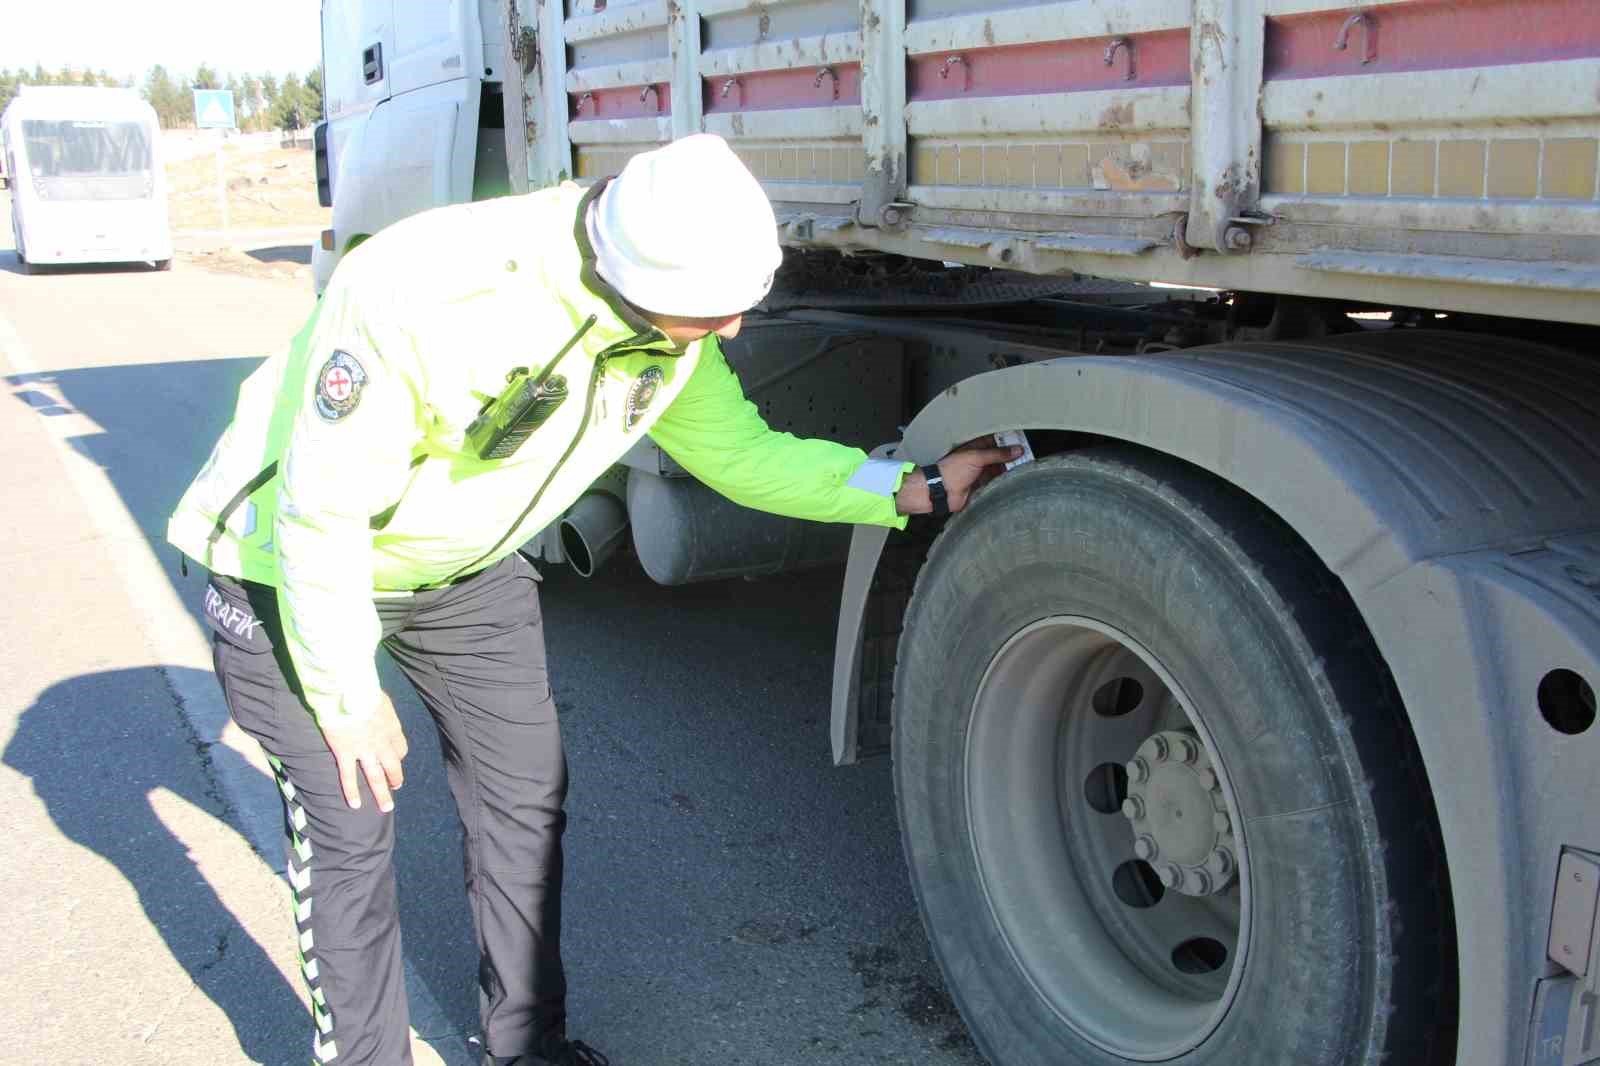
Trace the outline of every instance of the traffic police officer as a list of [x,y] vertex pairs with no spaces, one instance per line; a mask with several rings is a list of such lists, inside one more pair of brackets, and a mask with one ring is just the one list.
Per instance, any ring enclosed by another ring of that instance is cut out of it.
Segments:
[[574,185],[422,213],[385,229],[344,258],[315,312],[285,352],[267,361],[242,385],[233,419],[171,519],[168,540],[211,572],[204,609],[214,631],[214,665],[234,720],[264,746],[283,797],[301,962],[313,1005],[313,1052],[319,1061],[390,1066],[411,1062],[392,856],[392,790],[401,787],[407,742],[376,674],[375,649],[383,644],[435,720],[463,831],[466,885],[480,953],[479,986],[486,1063],[596,1064],[605,1056],[565,1035],[565,984],[559,941],[566,765],[546,672],[534,568],[515,549],[561,515],[645,433],[694,476],[742,505],[809,520],[904,526],[904,514],[962,506],[969,490],[1011,453],[991,448],[953,452],[930,474],[828,441],[799,439],[767,428],[724,359],[717,340],[736,335],[742,313],[765,296],[781,257],[773,214],[761,187],[719,138],[700,134],[633,158],[618,177],[585,191]]

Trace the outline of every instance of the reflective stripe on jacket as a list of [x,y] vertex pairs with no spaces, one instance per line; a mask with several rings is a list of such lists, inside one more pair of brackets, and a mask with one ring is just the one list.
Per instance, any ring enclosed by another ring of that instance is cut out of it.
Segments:
[[[745,396],[713,335],[679,350],[598,279],[582,218],[593,193],[570,184],[526,195],[437,209],[400,221],[362,244],[342,261],[316,310],[286,350],[262,364],[241,386],[234,417],[169,522],[168,540],[212,571],[277,587],[290,655],[313,713],[364,717],[377,706],[379,691],[374,656],[381,635],[373,595],[434,586],[493,565],[559,517],[646,432],[691,474],[741,505],[804,519],[904,527],[891,497],[846,485],[867,457],[859,449],[772,431]],[[550,373],[566,378],[569,396],[513,455],[481,460],[464,444],[467,427],[518,366],[540,371],[555,361]]]

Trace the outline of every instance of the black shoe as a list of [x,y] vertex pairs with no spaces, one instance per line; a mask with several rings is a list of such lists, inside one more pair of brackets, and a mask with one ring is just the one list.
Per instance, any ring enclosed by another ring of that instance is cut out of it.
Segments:
[[481,1066],[610,1066],[610,1060],[600,1052],[581,1041],[569,1041],[561,1037],[551,1037],[546,1039],[538,1054],[531,1053],[510,1057],[496,1057],[485,1052]]

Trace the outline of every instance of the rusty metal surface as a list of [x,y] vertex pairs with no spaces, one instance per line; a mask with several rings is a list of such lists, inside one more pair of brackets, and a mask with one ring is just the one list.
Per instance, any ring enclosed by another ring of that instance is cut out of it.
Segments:
[[1600,267],[1561,262],[1538,262],[1522,263],[1464,257],[1326,252],[1299,257],[1295,264],[1304,269],[1365,276],[1437,281],[1449,284],[1502,286],[1576,292],[1600,295]]
[[906,260],[885,264],[869,259],[824,258],[819,260],[791,257],[779,272],[774,288],[759,309],[769,314],[797,308],[889,310],[923,308],[972,309],[1022,303],[1050,297],[1070,299],[1136,293],[1150,294],[1151,290],[1126,283],[1079,277],[1047,278],[1008,271],[991,271],[974,268],[956,270],[932,269],[920,261]]

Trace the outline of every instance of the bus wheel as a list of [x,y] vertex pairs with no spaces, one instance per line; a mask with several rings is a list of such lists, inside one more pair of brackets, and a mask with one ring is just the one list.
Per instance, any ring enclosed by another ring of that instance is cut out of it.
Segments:
[[31,275],[36,273],[34,265],[27,260],[25,249],[16,221],[16,216],[13,212],[12,223],[14,248],[21,273],[25,275]]
[[944,976],[980,1048],[996,1066],[1112,1066],[1155,1061],[1193,1066],[1362,1066],[1454,1063],[1455,957],[1448,882],[1433,804],[1393,681],[1344,588],[1290,529],[1258,503],[1190,465],[1132,448],[1106,448],[1049,458],[1004,475],[950,521],[930,552],[907,612],[895,678],[893,745],[897,802],[914,891]]

